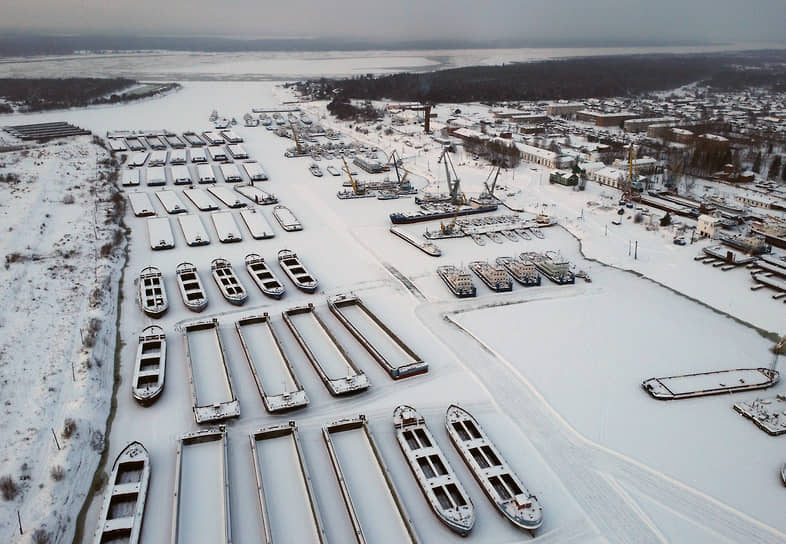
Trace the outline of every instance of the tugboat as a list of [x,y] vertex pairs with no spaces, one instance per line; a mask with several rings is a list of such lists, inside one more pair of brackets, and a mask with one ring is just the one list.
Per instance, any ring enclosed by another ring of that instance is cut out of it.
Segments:
[[159,317],[165,313],[168,308],[168,303],[161,272],[157,267],[151,266],[143,269],[140,274],[138,282],[139,296],[140,303],[143,310],[146,314],[152,317]]
[[569,262],[563,259],[556,254],[553,255],[532,252],[528,253],[522,253],[520,257],[525,263],[532,263],[538,270],[542,274],[559,285],[570,284],[575,283],[575,277],[574,273],[570,271],[570,266]]
[[393,417],[397,440],[415,478],[424,495],[437,517],[452,530],[463,536],[467,536],[473,527],[475,520],[474,507],[468,495],[436,441],[426,425],[423,417],[413,407],[401,405],[394,410]]
[[185,262],[178,265],[176,269],[176,275],[179,288],[184,303],[187,308],[196,312],[200,312],[207,306],[208,300],[196,268],[192,263]]
[[301,290],[312,294],[317,288],[318,282],[305,268],[296,254],[290,250],[283,249],[278,252],[278,260],[281,267],[294,284]]
[[135,544],[139,544],[150,474],[150,460],[148,452],[140,442],[131,442],[121,452],[115,460],[101,511],[99,525],[93,540],[94,544],[103,544],[109,542],[119,541]]
[[504,267],[511,276],[519,283],[525,286],[535,286],[541,284],[541,279],[534,264],[530,263],[525,263],[518,259],[511,257],[498,257],[495,262],[499,266]]
[[460,298],[472,297],[476,296],[476,288],[472,282],[472,279],[469,273],[452,265],[445,265],[437,268],[437,272],[454,295]]
[[309,167],[310,173],[316,177],[322,177],[323,173],[321,169],[316,163],[312,163]]
[[140,335],[133,374],[132,395],[137,401],[144,405],[148,405],[158,398],[164,387],[166,359],[166,337],[162,328],[156,325],[152,325],[144,328]]
[[274,275],[260,255],[252,253],[245,257],[246,268],[249,274],[262,292],[264,294],[273,298],[279,299],[283,295],[285,290],[282,284]]
[[512,282],[505,269],[499,266],[495,267],[484,261],[472,261],[468,266],[489,288],[496,292],[507,292],[512,291]]
[[541,526],[543,520],[542,509],[537,498],[529,492],[508,465],[500,453],[471,414],[456,405],[451,405],[446,412],[445,422],[448,434],[455,447],[489,499],[509,521],[518,527],[532,532]]
[[219,289],[226,300],[233,304],[238,305],[244,304],[247,298],[247,292],[236,276],[229,261],[220,257],[212,261],[211,265],[212,275]]

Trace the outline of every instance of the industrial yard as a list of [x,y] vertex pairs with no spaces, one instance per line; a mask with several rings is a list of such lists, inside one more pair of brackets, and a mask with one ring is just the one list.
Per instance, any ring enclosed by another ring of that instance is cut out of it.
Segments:
[[[294,75],[320,75],[319,61],[307,57],[283,68],[280,59],[259,62],[279,81],[212,81],[190,72],[177,93],[119,106],[0,116],[2,145],[20,149],[0,153],[0,175],[23,165],[29,177],[0,186],[6,281],[0,299],[29,321],[5,316],[0,323],[5,411],[0,465],[23,489],[0,513],[0,540],[29,543],[39,528],[57,542],[99,542],[113,534],[103,506],[116,483],[109,479],[116,457],[133,441],[145,446],[150,473],[141,516],[116,517],[141,528],[141,543],[361,542],[777,542],[785,539],[782,415],[782,362],[773,350],[783,333],[783,249],[752,255],[714,235],[701,239],[691,205],[655,195],[649,203],[588,175],[583,190],[548,181],[555,168],[538,163],[539,151],[506,170],[469,151],[449,129],[475,130],[496,114],[483,103],[434,105],[431,133],[424,133],[424,109],[375,101],[382,117],[369,122],[340,121],[327,112],[327,100],[314,100],[280,84]],[[471,502],[475,525],[452,527],[438,513],[462,502],[453,488],[433,506],[417,478],[447,475],[457,480]],[[428,57],[325,60],[327,75],[427,65]],[[75,136],[40,144],[21,142],[19,126],[62,121],[76,128]],[[403,448],[393,422],[397,406],[431,433]],[[452,404],[466,411],[484,433],[462,440],[445,418]],[[700,192],[740,204],[756,191],[708,179]],[[97,348],[80,341],[92,317],[101,318]],[[206,66],[243,75],[245,62]],[[55,355],[48,352],[53,335],[69,339]],[[112,223],[103,221],[122,198],[124,213]],[[22,359],[31,376],[47,375],[43,386],[14,366]],[[79,426],[73,438],[62,438],[68,419]],[[655,227],[671,205],[675,223]],[[483,464],[501,468],[497,478],[482,472]],[[735,370],[733,385],[714,371]],[[418,461],[415,443],[433,449]],[[65,477],[50,476],[52,464],[62,465]],[[717,234],[742,234],[742,223]],[[181,69],[164,65],[168,82]],[[139,69],[133,57],[118,71]],[[783,219],[783,209],[768,209],[771,218]],[[621,173],[634,160],[622,153]],[[18,296],[37,302],[30,312]],[[675,397],[662,403],[654,393]]]

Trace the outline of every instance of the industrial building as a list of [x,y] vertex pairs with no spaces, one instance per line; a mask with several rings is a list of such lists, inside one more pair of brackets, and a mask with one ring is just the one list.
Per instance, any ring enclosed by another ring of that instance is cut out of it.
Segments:
[[599,127],[604,127],[621,126],[626,120],[635,119],[636,115],[629,112],[608,113],[589,110],[581,110],[576,112],[576,119],[580,121],[593,123]]
[[626,120],[623,124],[623,130],[626,132],[646,132],[649,126],[656,124],[668,126],[675,126],[679,121],[676,117],[653,117],[651,118],[639,118]]

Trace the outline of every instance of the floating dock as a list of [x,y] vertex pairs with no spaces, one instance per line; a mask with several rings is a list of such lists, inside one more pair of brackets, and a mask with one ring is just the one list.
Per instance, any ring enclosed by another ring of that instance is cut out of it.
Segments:
[[324,427],[322,432],[346,508],[353,526],[358,544],[365,544],[373,542],[410,543],[415,544],[419,542],[411,520],[395,487],[386,465],[369,429],[365,416],[361,414],[356,418],[341,419]]
[[446,412],[445,421],[448,434],[455,447],[489,499],[508,520],[518,527],[526,530],[533,531],[541,526],[543,519],[542,508],[537,498],[529,492],[507,463],[472,415],[456,405],[451,405]]
[[152,217],[147,219],[147,228],[150,248],[154,250],[161,250],[175,248],[174,236],[169,219],[168,217]]
[[313,304],[288,309],[282,313],[285,322],[322,381],[333,396],[363,391],[368,388],[370,384],[366,375],[358,368],[330,330],[316,312]]
[[308,405],[309,401],[303,386],[298,379],[270,320],[268,313],[239,319],[235,325],[245,355],[259,392],[266,409],[270,412],[274,412],[304,407]]
[[452,265],[445,265],[437,268],[437,273],[442,279],[447,286],[454,295],[460,298],[472,297],[476,296],[476,288],[472,282],[472,279],[469,273]]
[[138,279],[138,292],[139,300],[142,310],[148,315],[152,317],[159,317],[165,313],[168,308],[168,302],[161,272],[158,267],[147,267],[142,270]]
[[200,423],[220,420],[240,416],[240,406],[233,389],[226,358],[219,331],[217,318],[194,322],[183,327],[189,381],[193,407],[196,422]]
[[135,400],[144,405],[149,405],[159,397],[163,390],[165,382],[166,358],[166,337],[162,328],[156,325],[145,327],[139,336],[132,383],[132,394]]
[[411,235],[399,227],[392,226],[389,231],[430,256],[438,257],[442,254],[441,250],[433,243],[421,240]]
[[504,267],[491,265],[486,261],[474,261],[469,263],[468,268],[480,278],[487,287],[496,292],[507,292],[512,291],[513,286],[512,281]]
[[[295,422],[291,421],[287,424],[277,425],[260,429],[250,435],[251,448],[265,533],[265,544],[283,543],[287,542],[327,544],[326,537]],[[282,489],[286,492],[275,492]]]
[[452,530],[463,536],[467,536],[475,524],[474,507],[467,493],[427,426],[423,417],[413,407],[401,405],[394,410],[393,418],[397,440],[415,478],[427,501],[438,518]]
[[184,304],[188,309],[196,312],[200,312],[207,306],[208,300],[203,286],[198,274],[196,266],[189,262],[185,262],[179,264],[176,268],[176,276],[179,288]]
[[227,457],[227,443],[224,427],[194,432],[182,436],[178,443],[176,454],[176,471],[173,498],[172,531],[170,544],[232,544],[231,531],[228,466]]
[[289,232],[294,231],[298,231],[303,229],[302,225],[295,215],[291,211],[290,209],[282,205],[276,205],[273,210],[273,214],[276,219],[284,230]]
[[734,410],[750,420],[757,426],[768,434],[775,436],[786,434],[786,394],[779,394],[774,397],[745,401],[734,404]]
[[199,216],[195,214],[178,215],[178,222],[185,239],[188,246],[193,246],[206,245],[210,243],[210,238],[205,229]]
[[93,540],[94,544],[108,544],[114,542],[133,544],[139,544],[150,474],[150,460],[148,452],[140,442],[131,442],[121,452],[115,460],[99,518],[99,525]]
[[428,372],[428,365],[360,300],[355,294],[343,294],[328,298],[328,306],[336,317],[386,371],[394,379],[398,379]]
[[743,368],[681,375],[648,379],[642,382],[642,387],[653,397],[660,400],[669,400],[689,398],[767,388],[775,384],[779,378],[779,372],[766,368]]
[[730,249],[727,247],[720,245],[715,246],[709,246],[702,249],[703,253],[709,256],[720,260],[726,263],[735,265],[736,266],[746,265],[754,262],[758,258],[755,256],[747,255],[739,251]]

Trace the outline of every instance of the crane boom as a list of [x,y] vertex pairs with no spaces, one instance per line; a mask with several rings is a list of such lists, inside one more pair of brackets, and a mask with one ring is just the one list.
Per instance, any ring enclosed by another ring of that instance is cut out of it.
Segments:
[[354,194],[358,195],[362,193],[361,192],[354,178],[351,173],[350,169],[344,157],[341,158],[344,164],[345,170],[347,173],[353,189]]
[[297,150],[299,154],[303,154],[302,148],[296,133],[295,128],[291,120],[290,121],[289,123],[292,131],[294,142],[295,140]]

